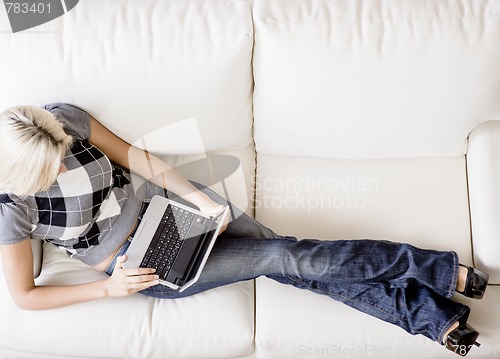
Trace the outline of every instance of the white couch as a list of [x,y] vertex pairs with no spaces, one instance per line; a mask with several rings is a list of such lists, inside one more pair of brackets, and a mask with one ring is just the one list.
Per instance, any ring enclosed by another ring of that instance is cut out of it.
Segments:
[[[433,1],[405,0],[81,0],[73,10],[52,22],[12,35],[5,12],[0,11],[0,109],[17,104],[42,104],[58,101],[78,104],[130,143],[146,137],[151,149],[175,165],[216,153],[239,157],[240,166],[225,182],[231,201],[282,234],[325,239],[373,238],[407,242],[423,247],[457,251],[463,263],[472,264],[491,273],[491,285],[482,301],[454,298],[473,307],[469,322],[481,332],[481,347],[472,349],[469,358],[500,358],[500,259],[500,81],[500,0],[455,0]],[[9,297],[3,278],[0,282],[0,358],[455,358],[444,347],[358,312],[327,298],[261,278],[178,300],[162,301],[140,296],[101,300],[54,310],[35,312],[19,310]],[[105,277],[49,245],[43,245],[43,266],[37,284],[74,284]],[[220,182],[212,187],[223,194]]]

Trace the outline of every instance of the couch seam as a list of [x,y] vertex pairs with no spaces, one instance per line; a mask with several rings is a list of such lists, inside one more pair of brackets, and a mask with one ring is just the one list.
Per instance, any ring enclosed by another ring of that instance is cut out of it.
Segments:
[[470,192],[469,179],[468,153],[469,149],[469,136],[467,136],[466,152],[464,157],[465,165],[466,188],[467,198],[468,209],[469,225],[469,238],[471,250],[472,259],[472,263],[475,268],[476,266],[475,262],[474,247],[473,235],[472,220],[472,212]]
[[300,20],[288,21],[278,20],[254,19],[257,23],[267,23],[271,24],[275,23],[277,24],[281,23],[286,24],[305,23],[324,24],[351,23],[374,22],[402,21],[420,21],[443,20],[459,20],[482,19],[487,19],[496,17],[500,17],[500,13],[494,13],[496,14],[482,15],[473,16],[451,17],[433,17],[411,18],[372,18],[352,19],[331,21],[317,20]]
[[[252,34],[252,44],[251,59],[250,63],[252,82],[251,86],[252,90],[251,100],[252,110],[252,121],[251,136],[254,149],[254,169],[253,173],[254,179],[252,189],[252,210],[253,218],[256,218],[256,200],[257,192],[256,194],[257,170],[257,146],[255,140],[255,113],[254,109],[255,91],[254,61],[255,40],[254,1],[250,0],[249,2],[250,8],[250,15]],[[253,354],[255,355],[257,348],[257,283],[256,279],[253,279],[253,295],[254,299],[253,310]]]

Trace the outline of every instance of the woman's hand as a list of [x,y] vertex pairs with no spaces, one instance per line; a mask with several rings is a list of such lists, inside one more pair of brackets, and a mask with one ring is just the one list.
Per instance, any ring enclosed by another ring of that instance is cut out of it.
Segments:
[[116,263],[112,276],[105,281],[106,296],[111,297],[118,297],[127,296],[155,285],[159,284],[158,275],[154,274],[155,269],[151,268],[141,268],[125,269],[121,266],[127,259],[126,255],[118,257]]
[[[206,215],[214,217],[218,215],[224,210],[225,206],[217,203],[213,201],[211,201],[199,207],[201,212]],[[226,230],[229,223],[230,216],[226,216],[223,226],[221,228],[220,233],[221,233]]]
[[225,207],[222,205],[212,201],[213,202],[209,202],[205,203],[199,207],[201,212],[206,215],[209,216],[214,217],[221,213],[224,209]]

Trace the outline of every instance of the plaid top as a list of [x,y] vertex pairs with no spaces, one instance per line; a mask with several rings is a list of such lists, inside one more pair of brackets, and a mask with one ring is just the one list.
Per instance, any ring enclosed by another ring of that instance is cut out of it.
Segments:
[[55,103],[44,107],[63,123],[65,132],[74,137],[74,145],[66,152],[63,163],[69,171],[59,174],[56,182],[46,191],[37,193],[33,196],[25,196],[19,197],[11,193],[0,193],[0,244],[11,244],[30,238],[44,240],[65,249],[70,256],[79,259],[89,265],[99,264],[111,254],[124,240],[131,230],[143,202],[135,197],[129,172],[113,163],[96,147],[88,142],[90,135],[90,116],[82,110],[67,104]]

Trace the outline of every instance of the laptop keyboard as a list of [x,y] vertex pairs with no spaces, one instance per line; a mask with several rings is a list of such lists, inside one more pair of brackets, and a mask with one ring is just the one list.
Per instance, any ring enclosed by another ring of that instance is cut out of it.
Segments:
[[195,214],[174,205],[169,204],[161,221],[159,227],[154,236],[147,250],[140,267],[151,268],[156,268],[156,273],[161,279],[165,279],[173,264],[181,247],[183,241],[186,237],[190,227],[195,218]]

